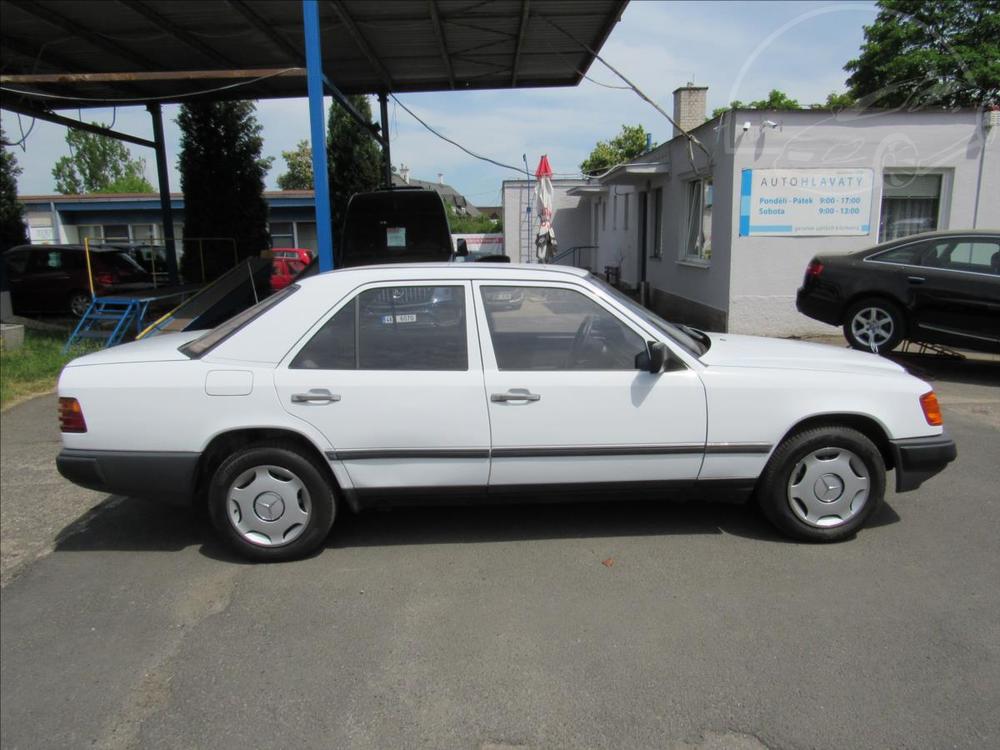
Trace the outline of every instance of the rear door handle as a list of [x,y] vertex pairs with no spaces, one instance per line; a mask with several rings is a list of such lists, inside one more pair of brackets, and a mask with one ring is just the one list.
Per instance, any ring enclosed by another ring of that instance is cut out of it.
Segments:
[[527,389],[512,389],[505,393],[493,393],[490,398],[491,402],[500,403],[518,401],[535,402],[540,401],[542,395],[530,393]]
[[927,280],[923,277],[915,276],[908,276],[908,281],[912,284],[922,284]]
[[311,389],[306,393],[300,393],[292,394],[291,399],[291,403],[318,403],[316,404],[340,402],[341,398],[340,394],[332,394],[329,390],[320,388],[321,389]]

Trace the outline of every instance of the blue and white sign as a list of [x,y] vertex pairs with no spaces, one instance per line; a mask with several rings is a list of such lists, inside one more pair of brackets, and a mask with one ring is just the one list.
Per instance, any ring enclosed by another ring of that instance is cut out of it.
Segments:
[[742,171],[739,236],[815,236],[866,235],[870,233],[870,219],[872,199],[873,170],[869,168],[854,169],[747,169]]

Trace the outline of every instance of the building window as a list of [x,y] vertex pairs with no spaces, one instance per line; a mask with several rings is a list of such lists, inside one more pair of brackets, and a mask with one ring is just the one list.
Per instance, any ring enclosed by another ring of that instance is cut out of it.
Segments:
[[627,231],[629,227],[630,196],[627,192],[624,196],[623,228],[623,229]]
[[271,235],[272,247],[277,248],[288,248],[295,247],[293,226],[292,222],[270,222],[269,229]]
[[653,192],[653,232],[652,243],[653,253],[652,257],[657,258],[662,258],[663,251],[662,244],[663,188],[656,188]]
[[711,222],[713,195],[712,179],[701,179],[689,182],[687,186],[687,219],[684,252],[684,258],[702,261],[711,260]]
[[135,224],[131,226],[131,237],[134,242],[151,242],[157,240],[157,233],[158,225],[152,224]]
[[130,240],[129,231],[129,227],[126,223],[122,225],[103,225],[103,238],[105,242],[127,242]]
[[102,230],[101,226],[95,225],[78,225],[77,230],[78,242],[82,244],[86,238],[91,242],[101,242],[103,238]]
[[600,199],[597,199],[593,207],[593,231],[592,244],[596,246],[598,244],[599,224],[599,213]]
[[612,210],[612,229],[615,230],[617,229],[618,203],[618,196],[616,193],[613,197]]
[[607,201],[602,199],[601,206],[601,227],[602,231],[606,231],[607,227]]
[[315,222],[296,222],[296,247],[311,250],[315,256],[318,246],[316,232],[316,226]]
[[924,174],[897,172],[888,172],[883,175],[883,188],[879,232],[879,242],[886,241],[922,232],[932,231],[938,228],[942,182],[942,174]]

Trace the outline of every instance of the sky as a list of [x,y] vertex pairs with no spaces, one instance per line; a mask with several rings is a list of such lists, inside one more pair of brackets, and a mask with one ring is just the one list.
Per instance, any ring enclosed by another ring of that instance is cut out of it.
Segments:
[[[844,64],[857,55],[863,39],[863,25],[873,22],[877,10],[872,2],[675,2],[632,0],[600,53],[667,111],[672,114],[672,90],[689,82],[708,87],[708,112],[735,99],[746,101],[763,98],[775,87],[804,104],[824,101],[829,92],[845,90]],[[658,144],[671,138],[671,124],[632,91],[608,88],[599,84],[623,84],[597,60],[578,87],[400,95],[400,100],[435,128],[473,151],[510,165],[521,165],[524,156],[533,172],[541,154],[547,154],[556,174],[574,174],[597,141],[612,138],[624,124],[642,124]],[[470,157],[432,134],[389,100],[391,151],[394,165],[406,164],[414,178],[436,181],[439,173],[475,205],[500,205],[501,182],[519,175]],[[266,180],[266,189],[275,189],[285,164],[280,155],[308,136],[308,109],[306,99],[259,101],[257,115],[263,127],[264,155],[276,157]],[[22,195],[54,193],[53,164],[68,152],[64,127],[36,120],[23,146],[13,151],[23,171],[17,184]],[[114,123],[117,130],[152,139],[150,117],[143,107],[85,110],[86,119]],[[177,105],[163,107],[171,190],[179,191]],[[18,141],[31,127],[31,119],[0,110],[8,141]],[[153,153],[132,145],[133,155],[145,157],[147,178],[156,185]]]

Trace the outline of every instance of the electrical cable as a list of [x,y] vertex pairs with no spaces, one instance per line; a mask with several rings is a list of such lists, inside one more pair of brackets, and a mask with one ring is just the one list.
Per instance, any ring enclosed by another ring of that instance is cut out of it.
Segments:
[[4,143],[3,146],[12,147],[20,147],[22,151],[26,151],[25,142],[30,135],[36,123],[36,118],[32,116],[32,122],[28,129],[27,133],[25,133],[21,119],[20,113],[15,113],[17,117],[19,129],[21,135],[21,139],[15,143]]
[[493,159],[476,153],[470,150],[461,144],[445,136],[436,130],[417,115],[398,99],[394,94],[390,93],[389,96],[404,110],[434,135],[458,148],[465,153],[475,158],[518,173],[523,174],[523,170],[517,167],[497,161]]
[[697,175],[699,171],[694,161],[692,144],[698,146],[704,153],[710,165],[712,161],[712,155],[701,141],[684,129],[651,98],[622,73],[609,63],[593,49],[564,29],[546,16],[541,14],[536,15],[570,39],[604,65],[624,82],[641,98],[649,104],[672,124],[688,141],[688,152],[692,167]]
[[104,103],[110,106],[115,104],[142,103],[156,101],[178,100],[221,92],[253,84],[283,75],[290,72],[300,70],[299,66],[284,69],[259,77],[209,89],[152,97],[120,98],[103,98],[76,96],[66,96],[42,92],[21,90],[0,85],[0,91],[16,94],[32,98],[99,103]]

